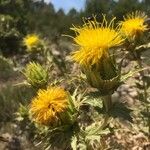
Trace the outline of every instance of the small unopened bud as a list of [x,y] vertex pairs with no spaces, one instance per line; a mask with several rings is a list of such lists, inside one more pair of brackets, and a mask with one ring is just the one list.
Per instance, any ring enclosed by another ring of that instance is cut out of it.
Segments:
[[33,87],[40,88],[45,87],[47,85],[48,81],[48,74],[47,70],[40,65],[40,64],[32,62],[31,62],[28,64],[27,65],[25,69],[24,74],[29,84],[33,86]]

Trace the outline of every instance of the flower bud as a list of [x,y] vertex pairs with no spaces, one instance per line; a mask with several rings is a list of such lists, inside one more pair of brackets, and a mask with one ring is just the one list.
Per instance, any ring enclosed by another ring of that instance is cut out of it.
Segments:
[[30,84],[34,87],[39,88],[41,88],[46,87],[46,86],[48,82],[48,73],[40,64],[32,62],[31,62],[28,64],[27,65],[25,69],[24,74],[25,75],[28,82]]
[[107,60],[102,60],[102,61],[98,68],[94,68],[94,65],[93,68],[84,68],[83,71],[85,74],[87,78],[88,83],[93,87],[98,89],[102,95],[112,94],[117,88],[120,84],[120,76],[117,70],[113,64],[110,59],[105,59]]

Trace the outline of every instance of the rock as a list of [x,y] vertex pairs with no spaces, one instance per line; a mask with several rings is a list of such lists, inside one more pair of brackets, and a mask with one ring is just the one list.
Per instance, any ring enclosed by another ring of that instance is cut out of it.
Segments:
[[121,94],[122,96],[126,96],[127,95],[127,91],[122,91]]
[[136,98],[138,95],[137,91],[132,91],[130,93],[129,91],[129,95],[133,98]]
[[9,144],[5,147],[8,148],[10,150],[21,150],[22,149],[21,146],[20,140],[15,136],[13,136],[8,143]]
[[135,102],[135,100],[133,98],[129,97],[127,99],[128,106],[133,106]]
[[112,96],[112,101],[115,102],[119,101],[120,94],[117,92],[115,92]]
[[129,88],[128,91],[129,93],[135,91],[135,89],[131,88]]

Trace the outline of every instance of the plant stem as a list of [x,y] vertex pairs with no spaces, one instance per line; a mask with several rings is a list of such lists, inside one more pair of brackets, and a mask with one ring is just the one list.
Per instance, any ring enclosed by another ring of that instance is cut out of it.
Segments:
[[[144,89],[143,88],[144,92],[144,101],[147,102],[147,86],[145,81],[144,78],[145,75],[143,74],[145,74],[143,69],[141,72],[140,70],[140,75],[142,76],[142,80]],[[143,67],[142,64],[141,59],[137,59],[137,62],[140,69],[144,68]]]
[[108,114],[107,113],[104,117],[104,120],[100,128],[100,130],[104,130],[102,129],[106,128],[107,124],[108,125],[110,118]]
[[[147,100],[148,93],[147,95],[147,84],[145,80],[144,81],[145,73],[143,69],[141,72],[140,70],[140,74],[142,78],[143,86],[144,97],[144,101],[146,106],[145,105],[146,109],[146,112],[149,113],[149,107],[147,105],[148,101]],[[142,56],[138,57],[137,58],[137,53],[134,54],[136,55],[134,55],[136,59],[136,61],[140,69],[144,68],[143,67],[141,57]],[[149,134],[150,132],[150,118],[148,118],[148,123],[147,121],[148,126]],[[150,138],[150,133],[149,135]]]
[[106,112],[108,112],[112,106],[112,102],[111,95],[108,95],[103,97],[103,102]]
[[[148,101],[147,103],[147,85],[144,79],[144,75],[145,77],[144,73],[145,74],[143,70],[140,72],[141,77],[142,75],[143,88],[144,96],[144,100],[146,107],[146,111],[149,115],[149,107],[147,105]],[[147,121],[149,133],[148,137],[149,136],[150,138],[150,119],[148,116],[148,121]],[[137,62],[140,68],[142,69],[143,68],[142,64],[141,59],[138,59]]]
[[108,96],[103,96],[103,105],[106,111],[106,113],[104,117],[104,121],[101,127],[99,128],[104,129],[108,124],[109,118],[110,118],[108,113],[112,106],[112,102],[111,95],[106,95]]

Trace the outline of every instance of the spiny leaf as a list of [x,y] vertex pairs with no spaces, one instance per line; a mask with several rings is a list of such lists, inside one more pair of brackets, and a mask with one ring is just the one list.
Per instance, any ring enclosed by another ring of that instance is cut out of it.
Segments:
[[103,124],[99,123],[93,123],[93,124],[87,127],[85,131],[87,134],[87,136],[93,136],[107,134],[110,132],[108,129],[102,130],[101,125]]
[[97,107],[102,108],[102,100],[101,100],[99,92],[93,92],[89,93],[86,97],[86,98],[83,103],[86,104],[87,104],[93,107]]
[[136,51],[144,51],[149,49],[150,47],[150,43],[146,43],[148,44],[141,45],[135,48]]
[[77,137],[75,136],[73,136],[71,140],[71,146],[73,150],[77,150]]
[[121,81],[122,82],[123,82],[134,75],[135,74],[141,71],[148,69],[150,67],[146,67],[148,68],[137,69],[133,71],[133,70],[128,72],[127,74],[123,75],[122,74]]

